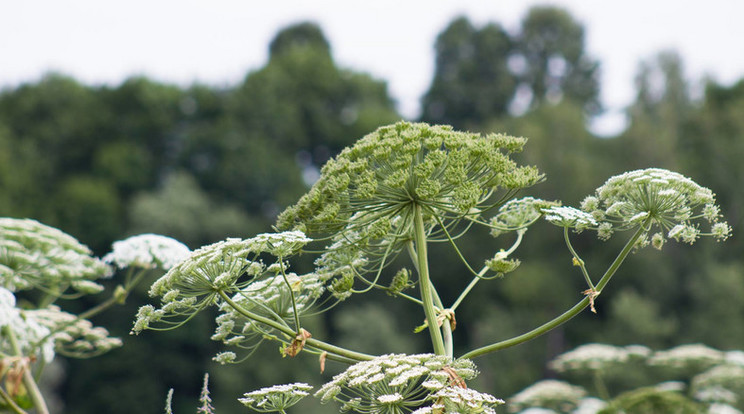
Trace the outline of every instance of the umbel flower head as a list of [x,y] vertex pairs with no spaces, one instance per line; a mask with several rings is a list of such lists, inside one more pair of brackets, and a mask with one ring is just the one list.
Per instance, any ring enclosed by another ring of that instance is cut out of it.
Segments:
[[257,412],[281,412],[294,405],[303,398],[309,395],[309,392],[313,387],[305,383],[293,383],[291,384],[277,385],[260,389],[244,394],[244,398],[239,398],[238,401]]
[[533,407],[555,410],[559,412],[570,412],[578,406],[582,398],[587,394],[585,390],[579,386],[575,386],[563,381],[553,380],[542,380],[532,385],[511,397],[508,401],[510,412],[518,412]]
[[381,127],[342,152],[323,167],[320,178],[306,195],[279,216],[278,225],[280,229],[296,228],[314,233],[335,233],[343,229],[365,233],[369,225],[381,219],[392,220],[399,217],[409,221],[413,216],[413,207],[419,205],[434,216],[452,218],[461,218],[486,205],[496,191],[503,188],[509,194],[540,181],[541,177],[533,167],[518,167],[507,154],[521,151],[526,139],[494,134],[483,136],[478,134],[454,131],[450,126],[432,126],[422,123],[399,122],[393,125]]
[[531,197],[524,197],[522,198],[509,200],[498,209],[498,213],[490,220],[491,233],[495,238],[503,232],[512,231],[523,231],[543,215],[543,210],[560,204],[556,202],[551,202],[544,200]]
[[10,338],[11,333],[24,356],[37,356],[41,361],[48,363],[52,361],[55,355],[54,341],[51,337],[49,328],[40,323],[31,315],[17,307],[15,295],[10,290],[0,287],[0,355],[16,355],[17,353]]
[[[161,297],[162,305],[159,310],[149,304],[140,308],[133,330],[134,334],[149,327],[151,322],[169,322],[177,325],[189,319],[205,307],[214,305],[219,306],[221,293],[232,295],[258,279],[266,272],[271,272],[275,269],[286,270],[287,266],[284,259],[298,252],[310,239],[300,232],[294,231],[274,234],[262,234],[250,239],[230,238],[195,250],[186,259],[174,266],[151,286],[149,293],[151,297]],[[268,254],[276,256],[277,262],[267,268],[259,256]]]
[[27,319],[32,319],[52,332],[51,338],[54,342],[55,351],[63,356],[79,358],[86,358],[100,355],[123,345],[119,338],[111,337],[105,328],[93,326],[91,322],[85,319],[80,319],[75,315],[62,311],[59,307],[52,305],[44,309],[29,310],[24,312]]
[[326,273],[337,277],[334,281],[339,297],[344,298],[343,288],[351,289],[354,275],[376,270],[388,263],[413,236],[415,212],[420,210],[429,240],[446,240],[444,229],[451,231],[463,219],[477,219],[482,213],[507,201],[519,190],[539,182],[543,178],[534,167],[519,167],[508,155],[522,150],[526,139],[494,134],[486,135],[454,131],[450,126],[432,126],[422,123],[399,122],[376,130],[344,150],[322,168],[321,176],[308,193],[278,216],[277,228],[302,230],[316,237],[329,237],[333,242],[318,265]]
[[[649,235],[655,227],[658,231],[652,238],[653,246],[660,249],[667,237],[691,244],[700,236],[709,235],[723,241],[730,236],[731,228],[724,222],[720,222],[720,209],[715,203],[715,197],[712,191],[677,173],[662,169],[651,168],[629,172],[609,178],[606,183],[597,189],[595,195],[585,198],[581,206],[582,210],[590,214],[599,224],[596,228],[601,239],[608,239],[615,230],[625,230],[645,225]],[[710,227],[710,231],[701,233],[699,221],[706,221]]]
[[76,282],[94,280],[112,275],[111,269],[104,263],[91,255],[91,251],[71,236],[57,229],[29,219],[0,218],[0,285],[12,291],[34,288],[44,288],[58,291],[60,287],[65,288]]
[[645,362],[652,352],[649,348],[639,345],[632,345],[623,347],[604,344],[593,343],[583,345],[560,355],[553,360],[550,364],[551,368],[559,372],[585,372],[608,371],[614,368],[627,365],[631,362]]
[[114,264],[121,269],[128,267],[155,268],[160,268],[166,271],[188,257],[190,253],[189,248],[182,243],[169,237],[153,234],[140,234],[142,235],[133,236],[123,240],[114,242],[112,251],[103,257],[103,260],[108,263]]
[[341,411],[351,411],[361,413],[406,413],[425,404],[431,394],[454,384],[462,384],[478,375],[474,365],[469,359],[459,359],[451,362],[448,357],[429,354],[408,355],[391,354],[355,364],[342,373],[335,376],[331,382],[325,384],[315,395],[324,403],[334,400],[342,403]]
[[505,403],[504,401],[489,394],[483,393],[470,389],[457,386],[448,386],[430,395],[427,399],[435,401],[431,406],[418,409],[411,414],[432,414],[436,413],[447,414],[457,414],[461,413],[478,414],[496,414],[494,407]]

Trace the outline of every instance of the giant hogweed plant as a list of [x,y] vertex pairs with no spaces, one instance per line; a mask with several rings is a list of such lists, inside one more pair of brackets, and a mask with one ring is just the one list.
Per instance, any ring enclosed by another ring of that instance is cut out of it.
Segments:
[[[282,356],[294,357],[301,353],[318,355],[321,371],[329,360],[350,366],[313,393],[324,403],[334,403],[342,411],[365,413],[491,413],[504,401],[468,388],[466,383],[477,375],[474,358],[531,340],[547,332],[593,306],[630,253],[650,245],[660,250],[669,239],[691,244],[704,235],[725,241],[731,230],[721,217],[712,192],[680,174],[660,169],[639,170],[612,177],[576,208],[530,197],[517,198],[520,192],[544,179],[535,167],[518,165],[510,156],[522,150],[527,140],[498,134],[482,135],[455,131],[451,127],[402,122],[377,129],[324,165],[319,179],[306,195],[279,216],[274,232],[245,239],[230,238],[195,250],[169,268],[149,289],[160,305],[141,306],[132,331],[176,329],[207,308],[218,310],[213,340],[223,342],[227,349],[214,357],[220,363],[244,362],[263,342],[279,342]],[[576,305],[557,317],[521,335],[455,355],[453,332],[458,308],[478,284],[497,279],[520,266],[515,254],[529,226],[543,219],[562,229],[568,254],[587,285]],[[372,355],[337,346],[313,335],[302,321],[371,290],[380,290],[421,310],[422,324],[417,330],[427,331],[431,341],[429,352],[415,355],[389,354]],[[462,273],[472,279],[453,303],[443,303],[434,281],[445,276],[430,274],[428,247],[432,242],[450,245],[453,260],[462,262]],[[594,231],[602,241],[623,234],[627,241],[602,275],[592,275],[571,242],[572,232]],[[239,401],[257,412],[284,412],[312,391],[312,386],[302,383],[273,386],[247,393]],[[479,265],[468,260],[457,246],[473,227],[487,227],[494,237],[494,255]],[[290,269],[293,258],[299,254],[317,254],[314,272],[298,275]],[[407,256],[411,264],[395,272],[388,269],[398,256]],[[8,355],[24,355],[23,349],[13,346]],[[213,408],[206,404],[202,411],[211,413]],[[12,396],[3,397],[9,406]]]

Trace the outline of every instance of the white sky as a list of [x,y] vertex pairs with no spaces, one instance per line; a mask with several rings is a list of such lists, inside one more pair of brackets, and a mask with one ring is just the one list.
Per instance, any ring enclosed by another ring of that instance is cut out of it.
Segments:
[[689,76],[694,79],[709,75],[726,85],[744,76],[744,23],[744,1],[736,0],[557,0],[553,1],[511,0],[283,0],[265,1],[243,0],[139,0],[117,1],[87,0],[0,0],[0,88],[13,87],[23,82],[34,81],[47,71],[54,70],[70,75],[87,84],[117,84],[128,76],[142,74],[158,80],[186,85],[196,81],[213,85],[232,85],[240,81],[248,71],[259,68],[266,62],[268,44],[279,29],[294,22],[309,20],[319,23],[331,44],[334,56],[341,66],[366,72],[387,81],[403,115],[417,116],[419,99],[428,88],[433,72],[433,46],[436,37],[454,17],[465,14],[478,26],[494,20],[513,32],[530,6],[549,4],[565,7],[585,26],[589,52],[602,63],[602,98],[609,112],[595,127],[596,131],[615,132],[620,122],[618,115],[633,99],[633,78],[639,60],[665,49],[676,49],[682,54]]

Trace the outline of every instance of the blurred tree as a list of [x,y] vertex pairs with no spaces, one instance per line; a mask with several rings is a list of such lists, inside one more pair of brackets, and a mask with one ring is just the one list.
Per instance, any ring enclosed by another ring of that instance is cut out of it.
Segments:
[[57,74],[49,74],[36,84],[26,84],[9,93],[5,93],[0,100],[0,123],[6,125],[12,134],[22,140],[33,142],[39,152],[42,162],[49,163],[50,179],[36,184],[41,186],[46,185],[48,189],[53,188],[59,175],[83,172],[90,170],[90,156],[101,137],[99,133],[101,126],[106,124],[108,120],[95,90],[84,86],[71,78]]
[[95,251],[106,251],[111,243],[123,230],[121,201],[114,187],[111,182],[92,176],[85,175],[69,177],[62,181],[51,199],[56,216],[55,222],[60,223],[58,227],[69,234],[85,234],[85,242]]
[[[704,100],[701,106],[691,117],[683,131],[679,148],[685,169],[711,188],[715,189],[724,214],[728,217],[732,226],[736,229],[744,225],[744,194],[739,186],[744,179],[744,169],[740,160],[744,152],[744,119],[741,115],[744,110],[744,79],[740,81],[728,87],[709,81],[705,88]],[[741,239],[735,237],[725,246],[729,257],[738,260],[742,246]]]
[[447,28],[438,36],[435,47],[436,55],[436,62],[434,78],[429,89],[422,99],[422,112],[421,119],[426,122],[452,125],[458,128],[465,128],[493,117],[506,114],[507,110],[516,90],[517,80],[508,67],[509,56],[513,51],[513,42],[501,26],[495,23],[490,23],[479,30],[473,27],[468,18],[460,17],[451,22]]
[[319,166],[344,147],[382,124],[388,123],[398,118],[385,84],[366,75],[338,68],[332,58],[328,44],[318,27],[310,23],[303,23],[281,30],[272,43],[270,59],[265,67],[248,75],[243,84],[226,96],[226,114],[210,133],[206,131],[190,136],[184,154],[187,165],[198,165],[198,177],[201,184],[223,197],[235,198],[250,211],[272,217],[284,206],[294,201],[305,190],[305,185],[314,182]]
[[217,241],[226,237],[246,237],[259,232],[268,227],[265,223],[258,222],[252,217],[247,216],[241,209],[229,204],[218,204],[215,200],[211,200],[199,187],[195,179],[186,172],[176,172],[169,175],[159,189],[154,192],[143,192],[134,197],[129,207],[130,232],[134,234],[153,233],[170,236],[194,248]]
[[531,108],[545,102],[556,102],[565,99],[575,102],[589,115],[597,114],[601,109],[599,98],[599,63],[588,55],[585,49],[584,27],[565,10],[550,5],[531,8],[521,24],[521,31],[518,37],[518,52],[511,64],[520,78],[519,94],[517,99],[528,101]]
[[[655,167],[674,169],[680,169],[678,147],[682,131],[686,126],[694,109],[681,58],[675,51],[664,51],[640,63],[635,80],[637,93],[635,101],[627,111],[631,123],[620,139],[628,157],[628,167],[638,168]],[[633,153],[627,153],[629,149]]]
[[271,42],[269,46],[269,51],[272,58],[287,54],[291,54],[297,49],[305,49],[312,50],[316,53],[321,54],[330,59],[330,45],[319,26],[310,22],[303,22],[288,27],[280,31]]

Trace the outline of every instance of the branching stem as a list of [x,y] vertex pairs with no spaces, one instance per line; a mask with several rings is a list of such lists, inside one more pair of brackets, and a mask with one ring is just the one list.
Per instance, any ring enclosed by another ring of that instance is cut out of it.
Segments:
[[[503,349],[526,342],[544,334],[566,322],[576,316],[590,304],[590,297],[585,297],[570,309],[561,315],[550,321],[524,334],[470,351],[461,356],[461,358],[474,358],[489,353]],[[628,255],[629,255],[639,238],[647,231],[648,221],[646,221],[639,228],[626,244],[607,270],[596,286],[596,290],[600,292],[607,284]]]
[[[354,363],[367,360],[372,360],[374,356],[362,353],[352,351],[312,338],[307,338],[305,342],[309,345],[322,350],[328,352],[328,358],[337,360],[348,363]],[[220,290],[219,293],[223,300],[245,317],[273,328],[292,338],[296,335],[295,331],[288,327],[272,320],[251,312],[243,308],[232,300],[226,293]]]

